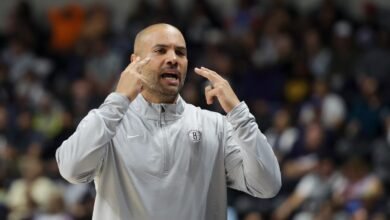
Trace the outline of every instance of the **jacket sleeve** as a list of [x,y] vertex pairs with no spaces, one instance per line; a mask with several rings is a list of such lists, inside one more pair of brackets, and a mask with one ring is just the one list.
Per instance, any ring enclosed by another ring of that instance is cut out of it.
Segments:
[[269,198],[275,196],[279,191],[281,187],[281,175],[279,165],[271,147],[264,136],[259,129],[254,117],[250,112],[246,104],[242,102],[228,113],[224,128],[225,154],[225,164],[227,175],[227,183],[229,187],[248,193],[253,196],[264,198]]
[[110,142],[114,136],[117,128],[129,106],[130,102],[126,97],[116,93],[111,93],[105,100],[103,104],[97,109],[91,110],[86,117],[84,117],[73,134],[68,139],[63,142],[56,152],[56,158],[60,173],[67,181],[74,183],[81,183],[90,182],[98,173],[102,165]]

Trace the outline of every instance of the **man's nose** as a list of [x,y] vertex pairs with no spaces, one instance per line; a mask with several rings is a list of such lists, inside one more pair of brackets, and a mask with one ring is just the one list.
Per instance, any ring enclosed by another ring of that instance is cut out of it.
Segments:
[[176,55],[175,51],[170,50],[169,52],[168,50],[166,62],[169,64],[173,65],[177,65],[177,53]]

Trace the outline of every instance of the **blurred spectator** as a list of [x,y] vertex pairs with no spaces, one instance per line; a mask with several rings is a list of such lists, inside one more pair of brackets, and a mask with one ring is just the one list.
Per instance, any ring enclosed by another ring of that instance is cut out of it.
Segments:
[[54,183],[49,179],[42,174],[43,168],[42,162],[36,158],[25,158],[21,162],[20,167],[20,171],[22,175],[22,178],[15,180],[11,185],[8,192],[7,197],[7,203],[11,210],[9,217],[10,220],[17,219],[25,219],[33,216],[36,211],[48,211],[50,207],[54,197],[59,193],[58,189]]
[[356,52],[354,46],[352,36],[353,38],[353,29],[351,24],[349,21],[341,20],[334,24],[332,33],[333,33],[331,45],[333,47],[332,54],[331,66],[330,73],[330,77],[332,84],[332,89],[338,91],[342,89],[348,84],[348,81],[352,79],[355,73],[355,69],[357,58]]
[[380,80],[385,80],[390,72],[390,64],[388,61],[390,58],[390,32],[382,30],[377,32],[377,36],[374,40],[375,40],[375,44],[370,47],[362,54],[361,59],[358,65],[357,71],[360,73],[367,73]]
[[48,15],[51,26],[51,36],[50,43],[51,47],[54,51],[61,52],[69,52],[69,50],[73,49],[80,37],[85,20],[85,10],[80,6],[76,4],[69,4],[61,8],[54,7],[50,9]]
[[57,103],[55,99],[48,94],[46,94],[39,100],[39,104],[33,117],[33,128],[37,131],[44,135],[45,138],[52,138],[58,134],[61,131],[62,127],[61,114],[62,116],[62,106]]
[[316,9],[312,12],[312,16],[315,20],[313,21],[315,25],[319,30],[325,45],[331,45],[331,42],[334,24],[339,20],[342,18],[342,14],[340,10],[339,4],[340,3],[334,0],[323,0],[320,5],[318,9]]
[[20,38],[16,41],[22,41],[24,45],[30,47],[38,52],[43,52],[39,50],[45,49],[41,46],[45,44],[44,40],[45,40],[44,34],[42,33],[41,28],[36,21],[33,15],[33,9],[28,1],[23,0],[17,2],[12,10],[8,14],[6,22],[5,33],[9,39]]
[[93,91],[92,83],[84,79],[80,79],[73,82],[70,88],[69,95],[66,100],[66,104],[67,108],[69,108],[72,114],[74,115],[75,121],[77,123],[86,115],[91,108],[98,106],[97,96]]
[[28,43],[20,36],[11,37],[7,48],[1,54],[3,62],[5,62],[9,68],[9,78],[11,82],[15,83],[22,79],[27,72],[33,67],[34,63],[35,55],[30,49]]
[[188,36],[187,38],[190,44],[200,45],[202,42],[206,31],[212,27],[211,19],[207,16],[207,11],[208,9],[206,4],[205,3],[201,3],[199,4],[195,4],[194,8],[193,8],[191,13],[192,15],[188,25],[187,33],[184,33]]
[[343,125],[346,118],[346,104],[342,98],[338,94],[330,92],[328,86],[325,82],[316,82],[315,85],[316,86],[315,93],[321,101],[321,121],[326,129],[333,130],[337,131],[342,128]]
[[268,17],[265,22],[262,35],[259,41],[259,46],[254,53],[252,58],[255,65],[259,67],[272,64],[278,61],[279,57],[277,46],[278,35],[283,31],[288,30],[289,23],[291,19],[287,11],[283,8],[279,8],[270,11]]
[[91,48],[90,53],[86,61],[86,76],[87,80],[91,82],[91,84],[94,88],[96,95],[100,96],[103,99],[109,92],[113,90],[114,85],[115,85],[122,68],[121,60],[117,54],[109,48],[109,46],[104,38],[101,37],[93,40],[91,44]]
[[15,150],[22,155],[28,153],[39,154],[44,140],[44,136],[36,130],[34,130],[33,123],[33,116],[30,111],[24,110],[19,113],[17,117],[17,127],[13,134],[12,141],[12,145]]
[[380,115],[383,108],[383,104],[380,96],[379,95],[379,83],[377,79],[371,76],[365,74],[357,77],[357,81],[359,92],[359,94],[355,95],[354,99],[352,100],[350,112],[350,118],[349,123],[347,128],[347,132],[352,135],[360,138],[361,139],[366,139],[371,140],[377,137],[378,134],[380,134],[381,126],[381,122]]
[[[390,59],[390,30],[379,30],[375,36],[373,32],[372,41],[374,41],[370,47],[366,48],[366,50],[362,53],[357,66],[357,71],[360,73],[365,73],[377,79],[383,85],[388,85],[390,82],[390,62],[387,61]],[[387,86],[383,86],[382,90],[379,94],[385,103],[390,103],[390,88]]]
[[75,125],[75,121],[71,112],[67,111],[65,111],[60,113],[60,120],[59,124],[61,124],[61,128],[56,135],[49,139],[48,140],[45,144],[44,151],[42,157],[47,160],[48,159],[54,159],[56,148],[57,150],[58,146],[72,134],[76,128]]
[[258,2],[253,0],[239,0],[238,2],[237,11],[233,14],[234,16],[227,21],[225,25],[226,25],[230,33],[234,36],[238,36],[242,35],[251,31],[251,30],[258,21],[263,12],[261,8],[257,7]]
[[86,13],[85,20],[82,30],[82,40],[86,43],[90,42],[90,41],[102,39],[108,37],[111,31],[110,14],[108,9],[105,5],[97,3],[95,3],[88,8]]
[[276,220],[289,219],[292,215],[294,220],[325,219],[331,219],[331,204],[329,203],[329,199],[336,190],[336,188],[341,180],[341,176],[337,169],[333,156],[328,154],[321,154],[319,160],[318,165],[313,172],[309,173],[302,178],[299,182],[293,193],[277,208],[272,218]]
[[265,133],[268,141],[273,148],[275,154],[280,162],[284,161],[285,155],[289,154],[298,138],[299,133],[298,129],[291,125],[291,117],[289,112],[285,109],[280,109],[273,115],[273,123],[272,127],[268,129]]
[[325,48],[322,42],[321,37],[316,29],[310,29],[306,31],[304,38],[304,44],[306,52],[307,60],[307,64],[311,73],[317,78],[325,78],[330,70],[331,53],[330,53],[329,49]]
[[62,196],[59,194],[54,194],[50,199],[49,204],[46,211],[40,212],[34,215],[33,219],[36,220],[48,220],[52,219],[59,220],[70,220],[74,219],[70,214],[69,215],[65,209],[65,208]]
[[343,124],[346,118],[346,105],[343,99],[337,94],[329,91],[328,84],[323,80],[317,79],[313,84],[312,95],[308,102],[304,103],[302,108],[300,112],[300,122],[305,124],[310,122],[314,120],[320,120],[326,129],[331,130],[338,131]]
[[320,152],[327,151],[329,150],[326,144],[326,135],[322,126],[317,122],[313,121],[305,125],[301,134],[291,150],[285,157],[284,161],[282,161],[281,166],[282,171],[284,178],[284,186],[287,190],[291,190],[299,180],[301,178],[305,175],[313,171],[317,167],[318,163],[318,156]]
[[23,77],[19,80],[16,86],[15,90],[16,96],[18,100],[22,100],[24,101],[26,106],[34,108],[38,108],[40,100],[44,97],[45,93],[42,81],[38,78],[37,74],[30,70],[27,70]]
[[292,65],[292,69],[289,74],[284,85],[284,100],[295,109],[299,107],[309,96],[310,89],[311,89],[312,75],[309,71],[309,68],[301,54],[300,56],[294,59]]
[[378,177],[370,171],[367,161],[360,157],[352,155],[345,161],[342,169],[343,179],[337,187],[337,189],[333,196],[334,207],[339,208],[336,212],[335,217],[346,216],[346,219],[375,219],[373,217],[384,213],[379,204],[383,193],[383,186]]
[[92,219],[92,214],[94,202],[94,194],[93,194],[89,191],[82,194],[81,193],[81,198],[77,201],[75,205],[71,207],[70,211],[72,215],[72,217],[76,220],[87,220]]

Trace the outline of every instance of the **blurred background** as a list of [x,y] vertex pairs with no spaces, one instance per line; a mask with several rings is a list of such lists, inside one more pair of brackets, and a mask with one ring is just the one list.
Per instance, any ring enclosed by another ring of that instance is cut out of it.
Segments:
[[118,0],[102,1],[31,0],[27,1],[6,0],[0,2],[0,219],[31,219],[46,220],[91,219],[95,193],[93,184],[71,185],[60,177],[54,157],[56,148],[74,131],[78,123],[92,108],[96,108],[113,89],[122,69],[128,65],[135,34],[147,25],[158,22],[166,22],[177,26],[186,37],[189,55],[189,71],[186,84],[181,94],[187,102],[215,111],[223,112],[219,105],[206,106],[203,94],[205,80],[193,73],[193,67],[202,65],[215,70],[230,82],[241,100],[245,100],[274,149],[280,163],[283,177],[283,188],[276,198],[264,200],[257,199],[229,189],[229,220],[289,219],[302,220],[316,219],[357,220],[372,219],[379,220],[390,219],[390,108],[390,0],[174,0],[122,1]]

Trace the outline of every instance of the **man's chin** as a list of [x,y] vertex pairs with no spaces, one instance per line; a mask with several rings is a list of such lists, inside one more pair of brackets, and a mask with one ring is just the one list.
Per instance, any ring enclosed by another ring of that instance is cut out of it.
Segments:
[[171,95],[173,96],[178,95],[181,90],[182,86],[183,87],[182,85],[175,86],[169,85],[171,86],[165,86],[161,87],[161,92],[166,95]]
[[177,96],[179,93],[179,88],[166,88],[164,89],[163,89],[161,93],[163,94],[161,95],[168,96]]
[[161,85],[160,83],[160,85],[152,87],[146,87],[144,88],[145,92],[152,94],[155,96],[160,97],[164,99],[169,99],[176,98],[179,94],[183,85],[174,86],[170,85]]

